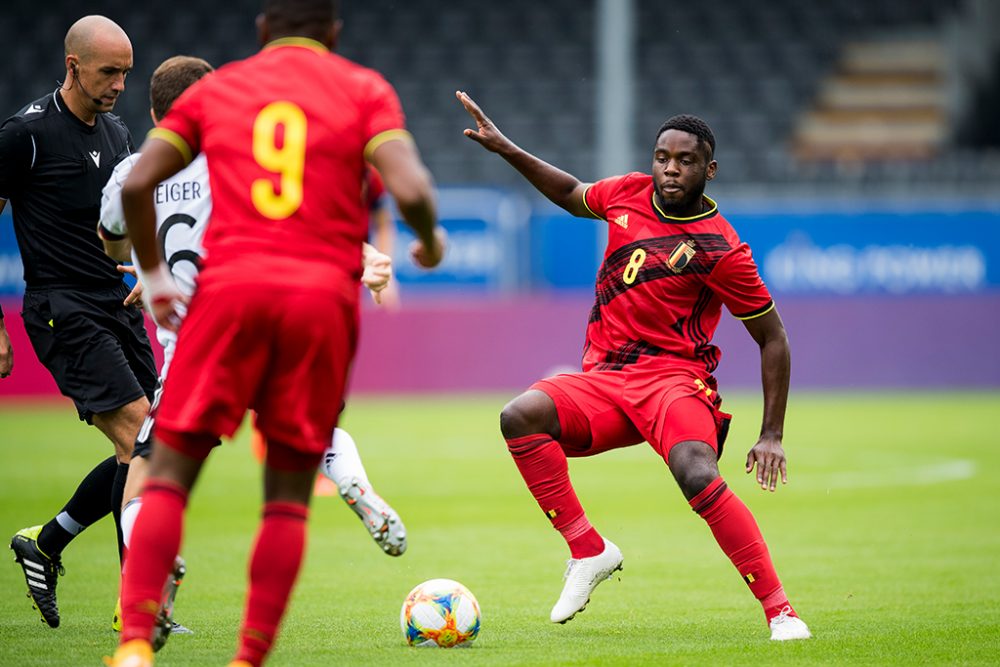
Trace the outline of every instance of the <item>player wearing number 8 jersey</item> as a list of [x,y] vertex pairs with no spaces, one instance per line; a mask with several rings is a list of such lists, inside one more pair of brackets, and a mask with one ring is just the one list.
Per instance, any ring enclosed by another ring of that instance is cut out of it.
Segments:
[[597,277],[595,303],[590,315],[583,364],[584,370],[618,369],[641,360],[643,356],[670,357],[671,367],[683,368],[708,382],[719,362],[720,350],[710,342],[720,318],[723,303],[738,319],[749,320],[769,312],[775,306],[758,273],[749,250],[709,198],[704,198],[703,212],[686,218],[668,214],[653,195],[652,177],[637,173],[605,179],[587,187],[583,199],[590,215],[610,221],[605,258]]
[[552,622],[565,623],[584,608],[597,585],[623,566],[622,552],[591,525],[569,480],[567,456],[586,456],[647,441],[666,462],[690,506],[706,521],[718,542],[762,606],[773,640],[802,639],[811,635],[789,603],[753,515],[723,481],[717,465],[731,417],[723,412],[713,375],[721,354],[711,342],[723,305],[742,321],[761,349],[764,411],[760,438],[747,455],[747,473],[756,466],[760,487],[774,491],[779,478],[787,482],[785,456],[781,443],[791,358],[783,325],[746,246],[703,191],[716,172],[714,136],[705,122],[692,116],[671,117],[656,134],[651,175],[635,173],[586,184],[521,149],[503,135],[468,95],[459,91],[457,97],[477,123],[477,130],[466,130],[464,135],[503,157],[549,199],[575,215],[608,222],[608,246],[597,278],[595,303],[589,318],[582,371],[541,380],[502,409],[501,428],[510,452],[532,495],[568,544],[571,555],[562,593],[550,615]]
[[413,258],[425,266],[435,266],[442,257],[430,177],[409,137],[396,93],[380,75],[330,53],[341,26],[332,0],[267,0],[258,24],[261,53],[222,68],[185,91],[149,138],[121,193],[130,237],[146,278],[147,297],[158,325],[176,329],[183,297],[172,283],[156,244],[154,200],[155,185],[182,169],[198,152],[206,156],[213,202],[212,217],[203,243],[207,256],[178,338],[171,371],[164,385],[144,501],[133,532],[131,557],[137,565],[126,569],[123,590],[124,627],[113,665],[151,665],[150,638],[162,584],[180,546],[184,507],[203,462],[220,436],[232,434],[250,407],[258,412],[257,426],[269,442],[264,475],[265,508],[250,563],[250,582],[236,660],[239,665],[261,665],[273,643],[302,561],[313,474],[334,432],[357,336],[357,287],[368,218],[359,196],[366,160],[375,166],[419,239]]

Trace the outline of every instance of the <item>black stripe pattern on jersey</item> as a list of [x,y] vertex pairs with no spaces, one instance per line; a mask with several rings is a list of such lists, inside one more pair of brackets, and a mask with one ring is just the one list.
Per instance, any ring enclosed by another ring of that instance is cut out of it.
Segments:
[[705,364],[707,372],[712,373],[717,368],[720,358],[720,350],[711,344],[711,337],[702,327],[702,316],[712,301],[714,293],[709,287],[703,286],[692,309],[691,315],[687,321],[687,328],[688,338],[695,344],[694,355]]
[[[591,323],[601,319],[600,309],[631,288],[646,282],[695,275],[709,275],[723,255],[731,250],[731,246],[722,234],[677,234],[636,241],[619,247],[604,262],[598,274],[595,287],[595,302],[589,317]],[[669,258],[678,245],[685,242],[693,245],[695,253],[681,271],[675,271],[668,263]],[[646,257],[633,280],[627,283],[623,279],[623,275],[636,250],[640,248],[646,253]]]
[[664,349],[642,340],[632,340],[606,353],[603,361],[595,365],[595,370],[621,370],[624,366],[637,363],[641,356],[657,356],[667,353]]

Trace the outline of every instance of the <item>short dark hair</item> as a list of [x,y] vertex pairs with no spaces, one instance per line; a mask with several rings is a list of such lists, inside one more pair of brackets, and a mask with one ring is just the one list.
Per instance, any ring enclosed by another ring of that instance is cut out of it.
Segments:
[[697,137],[699,141],[707,143],[710,149],[709,159],[713,158],[716,145],[714,134],[709,125],[703,120],[697,116],[686,114],[680,114],[670,118],[662,124],[657,133],[654,143],[659,140],[660,136],[664,132],[671,129],[675,129],[689,133]]
[[190,56],[174,56],[161,63],[153,73],[150,84],[150,98],[152,111],[157,120],[162,119],[179,96],[194,83],[213,70],[212,66],[203,59]]
[[318,28],[331,25],[339,19],[339,0],[264,0],[263,7],[263,12],[273,34],[284,35],[311,35],[316,33]]

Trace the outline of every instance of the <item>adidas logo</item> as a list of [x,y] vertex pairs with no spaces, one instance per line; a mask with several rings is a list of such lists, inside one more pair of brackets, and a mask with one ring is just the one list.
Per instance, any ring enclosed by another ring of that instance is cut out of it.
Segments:
[[624,214],[615,218],[614,222],[626,230],[628,227],[628,214]]

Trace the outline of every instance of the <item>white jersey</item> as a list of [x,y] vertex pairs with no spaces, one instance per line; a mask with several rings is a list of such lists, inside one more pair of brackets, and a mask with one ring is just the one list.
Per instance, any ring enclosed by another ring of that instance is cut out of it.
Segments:
[[[154,194],[157,234],[161,252],[166,260],[179,290],[189,297],[193,294],[201,260],[204,255],[202,241],[212,209],[207,165],[204,155],[199,155],[184,169],[158,185]],[[127,233],[121,201],[121,188],[140,154],[133,154],[121,161],[115,168],[102,193],[100,225],[111,236],[124,237]],[[158,326],[156,337],[165,350],[164,374],[172,355],[177,335]],[[133,262],[141,280],[141,271],[133,250]]]

